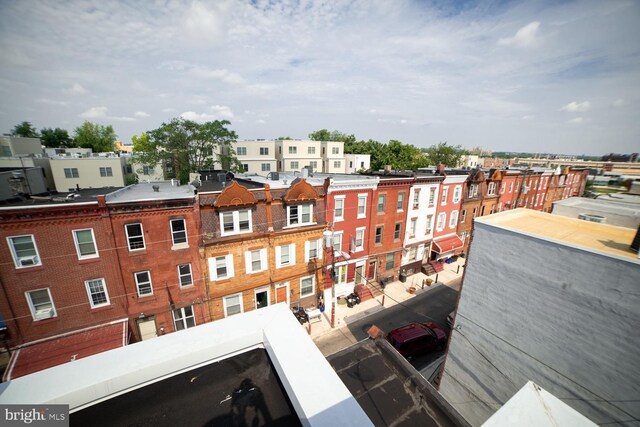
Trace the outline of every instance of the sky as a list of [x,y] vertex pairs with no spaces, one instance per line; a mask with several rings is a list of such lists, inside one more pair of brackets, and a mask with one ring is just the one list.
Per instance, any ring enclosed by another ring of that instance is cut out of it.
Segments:
[[36,128],[59,127],[72,131],[86,121],[113,126],[120,139],[129,144],[132,136],[154,129],[176,117],[198,121],[229,120],[239,139],[290,137],[304,139],[314,130],[327,129],[385,142],[393,138],[422,148],[442,142],[469,148],[480,147],[494,151],[516,151],[595,155],[640,152],[640,2],[635,0],[579,1],[331,1],[105,1],[101,0],[67,1],[1,0],[0,5],[0,133],[7,133],[21,121],[30,121]]

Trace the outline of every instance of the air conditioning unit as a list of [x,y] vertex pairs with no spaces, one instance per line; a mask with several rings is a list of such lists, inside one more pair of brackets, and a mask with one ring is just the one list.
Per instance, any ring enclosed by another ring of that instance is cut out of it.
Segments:
[[44,308],[35,311],[35,319],[37,320],[41,320],[50,318],[54,316],[54,312],[53,308]]
[[30,266],[37,265],[38,263],[38,259],[36,255],[29,257],[23,257],[19,259],[19,262],[20,266]]

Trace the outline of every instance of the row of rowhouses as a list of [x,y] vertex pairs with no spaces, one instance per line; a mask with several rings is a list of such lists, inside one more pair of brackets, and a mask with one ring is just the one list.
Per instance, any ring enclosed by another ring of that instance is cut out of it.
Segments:
[[6,244],[0,246],[0,311],[5,320],[4,344],[13,354],[4,378],[11,378],[130,343],[277,303],[308,307],[331,301],[333,282],[337,297],[357,291],[380,290],[378,284],[404,278],[422,270],[431,273],[439,270],[439,261],[466,251],[473,218],[518,206],[547,211],[552,200],[580,194],[584,187],[585,173],[573,170],[495,170],[447,171],[441,170],[412,173],[380,172],[361,175],[283,174],[233,176],[222,171],[202,172],[198,188],[166,182],[139,184],[117,189],[84,190],[64,196],[26,199],[0,208],[0,231]]

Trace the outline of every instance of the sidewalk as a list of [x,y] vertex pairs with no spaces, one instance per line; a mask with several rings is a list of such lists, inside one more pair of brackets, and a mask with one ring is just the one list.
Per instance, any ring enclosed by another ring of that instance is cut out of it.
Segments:
[[[325,311],[320,317],[312,320],[303,326],[309,331],[311,337],[323,354],[327,356],[357,342],[347,327],[349,324],[414,297],[437,287],[442,286],[449,286],[459,289],[461,279],[466,259],[459,258],[456,262],[449,264],[444,264],[444,271],[437,274],[438,282],[435,275],[428,276],[422,273],[418,273],[407,278],[405,283],[398,281],[387,284],[384,291],[384,307],[382,303],[383,297],[382,295],[349,308],[345,305],[336,304],[335,328],[331,329],[331,305],[327,303]],[[427,277],[433,279],[434,283],[430,286],[425,286],[422,290],[422,283]],[[408,291],[411,286],[416,287],[416,291],[413,295]]]

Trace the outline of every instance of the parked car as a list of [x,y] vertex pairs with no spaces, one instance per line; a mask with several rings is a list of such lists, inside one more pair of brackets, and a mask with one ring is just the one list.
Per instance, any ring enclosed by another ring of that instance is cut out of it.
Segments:
[[447,323],[450,329],[451,328],[452,330],[454,324],[456,311],[455,310],[451,312],[450,312],[447,317]]
[[436,323],[431,322],[427,323],[413,323],[393,330],[388,333],[386,337],[387,341],[403,356],[408,359],[418,356],[426,354],[433,351],[442,349],[446,345],[447,335],[444,329]]

